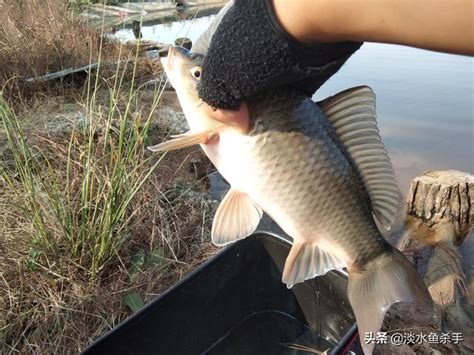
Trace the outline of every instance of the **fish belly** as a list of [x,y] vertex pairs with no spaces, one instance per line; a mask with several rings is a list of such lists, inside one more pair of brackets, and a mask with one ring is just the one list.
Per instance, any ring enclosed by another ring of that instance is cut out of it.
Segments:
[[287,100],[268,95],[271,104],[259,103],[253,117],[254,125],[252,133],[247,136],[223,132],[218,143],[203,148],[221,173],[231,184],[233,188],[245,193],[280,225],[284,231],[294,239],[282,273],[282,281],[289,287],[332,270],[347,267],[348,275],[348,296],[356,318],[365,354],[372,354],[373,344],[363,344],[363,334],[379,331],[387,309],[395,302],[416,302],[430,307],[431,297],[410,262],[383,238],[374,221],[369,194],[355,165],[339,141],[324,115],[320,115],[309,100],[295,109]]
[[232,187],[246,193],[289,235],[296,241],[315,244],[350,265],[358,258],[356,245],[362,234],[365,239],[362,243],[366,245],[372,234],[374,225],[367,203],[364,187],[357,174],[344,155],[332,141],[330,135],[322,132],[320,137],[309,137],[299,132],[276,132],[272,131],[253,136],[230,134],[222,134],[219,143],[212,147],[208,147],[206,152],[223,176],[231,183]]

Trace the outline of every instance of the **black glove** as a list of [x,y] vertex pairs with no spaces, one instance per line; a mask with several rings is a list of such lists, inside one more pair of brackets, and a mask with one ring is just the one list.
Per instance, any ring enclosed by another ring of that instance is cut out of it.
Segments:
[[[199,86],[199,94],[203,100],[212,106],[225,109],[236,110],[242,101],[263,90],[290,84],[310,96],[341,67],[344,63],[363,43],[357,42],[303,44],[297,41],[282,29],[274,13],[271,0],[236,0],[234,5],[230,8],[223,18],[212,38],[208,52],[204,60],[202,76]],[[324,16],[324,14],[315,14],[315,16]]]

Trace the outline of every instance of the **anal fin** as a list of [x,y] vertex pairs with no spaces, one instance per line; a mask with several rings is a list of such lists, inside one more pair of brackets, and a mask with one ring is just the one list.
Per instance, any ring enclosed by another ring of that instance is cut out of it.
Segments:
[[282,281],[287,284],[287,288],[291,288],[293,285],[324,274],[333,269],[341,269],[347,266],[345,262],[329,252],[323,250],[314,244],[302,243],[295,241],[286,260],[282,278]]
[[231,188],[222,201],[217,210],[213,222],[211,235],[213,244],[217,246],[223,246],[227,244],[243,238],[255,231],[263,213],[262,209],[245,193]]
[[206,144],[217,132],[213,130],[206,130],[208,131],[194,132],[189,131],[183,134],[172,136],[171,135],[172,139],[154,146],[148,147],[149,150],[155,152],[159,152],[175,150],[180,149],[199,144]]

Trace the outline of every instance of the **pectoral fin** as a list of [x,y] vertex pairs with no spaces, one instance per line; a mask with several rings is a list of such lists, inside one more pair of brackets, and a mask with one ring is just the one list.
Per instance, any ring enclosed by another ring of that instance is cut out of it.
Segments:
[[206,130],[208,131],[194,132],[189,131],[183,134],[172,136],[172,139],[154,146],[148,147],[149,150],[155,152],[161,152],[175,150],[184,148],[199,144],[206,144],[217,132],[214,130]]
[[247,194],[231,188],[218,207],[213,223],[211,235],[213,244],[217,246],[222,246],[243,238],[251,234],[257,227],[263,213],[261,208],[253,202]]

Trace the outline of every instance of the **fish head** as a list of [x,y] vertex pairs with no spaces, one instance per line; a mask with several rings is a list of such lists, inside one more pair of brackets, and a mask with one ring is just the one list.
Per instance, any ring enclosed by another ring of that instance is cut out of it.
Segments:
[[175,46],[170,46],[167,57],[161,58],[162,65],[171,84],[175,90],[186,118],[191,130],[200,130],[209,129],[219,126],[220,123],[208,117],[203,107],[203,100],[199,97],[198,90],[198,85],[202,76],[202,64],[204,56],[199,54],[193,53],[183,47]]
[[161,62],[164,69],[171,84],[179,96],[191,101],[197,104],[199,100],[197,86],[200,80],[202,72],[201,66],[204,58],[202,55],[193,53],[185,48],[177,46],[170,46],[168,52],[167,57],[161,58]]

